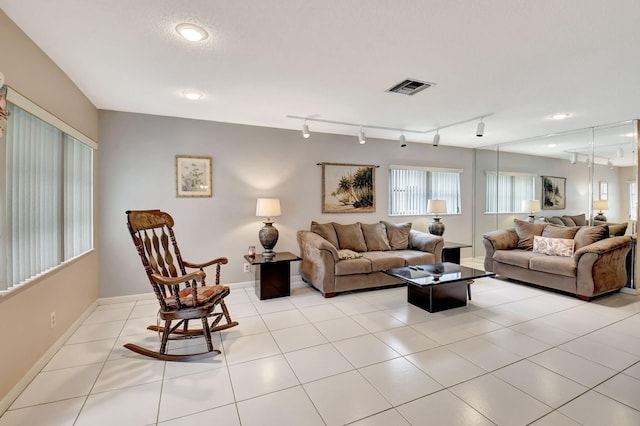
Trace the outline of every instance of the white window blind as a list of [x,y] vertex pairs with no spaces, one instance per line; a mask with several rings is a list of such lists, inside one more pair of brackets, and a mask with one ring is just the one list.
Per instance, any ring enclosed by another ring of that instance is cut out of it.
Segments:
[[535,200],[535,175],[489,171],[486,174],[486,206],[485,211],[488,213],[522,213],[522,200]]
[[27,281],[76,256],[93,248],[93,149],[13,104],[9,104],[10,115],[7,125],[6,148],[6,220],[1,225],[6,236],[0,243],[5,246],[7,275],[0,280],[0,291]]
[[427,203],[429,199],[446,199],[448,214],[461,214],[460,169],[447,169],[420,167],[398,166],[390,166],[389,216],[414,215],[427,215]]

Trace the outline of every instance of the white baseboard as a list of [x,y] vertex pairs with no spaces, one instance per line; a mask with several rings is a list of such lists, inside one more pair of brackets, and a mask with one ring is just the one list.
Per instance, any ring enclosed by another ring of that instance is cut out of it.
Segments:
[[640,289],[633,289],[628,287],[624,287],[619,291],[622,293],[634,295],[638,296],[639,294],[640,296]]
[[85,310],[82,314],[67,330],[45,353],[30,369],[22,378],[0,401],[0,415],[6,411],[31,382],[41,371],[51,359],[85,320],[95,309],[97,305],[97,300]]

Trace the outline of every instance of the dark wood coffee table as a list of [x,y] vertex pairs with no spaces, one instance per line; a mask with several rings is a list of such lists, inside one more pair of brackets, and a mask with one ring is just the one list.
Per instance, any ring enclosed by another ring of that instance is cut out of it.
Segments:
[[467,298],[471,299],[471,285],[474,279],[493,276],[496,274],[462,266],[452,263],[444,262],[444,263],[421,265],[389,269],[382,272],[407,282],[408,302],[432,313],[448,309],[466,306]]

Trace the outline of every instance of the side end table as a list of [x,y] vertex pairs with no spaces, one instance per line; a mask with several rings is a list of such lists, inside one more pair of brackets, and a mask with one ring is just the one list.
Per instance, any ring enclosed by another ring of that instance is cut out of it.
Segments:
[[245,260],[256,267],[255,272],[255,292],[257,297],[261,300],[289,296],[290,294],[290,262],[303,260],[295,254],[288,252],[277,252],[272,258],[266,258],[260,254],[256,254],[255,258],[247,255],[244,256]]
[[453,263],[460,264],[461,255],[460,250],[462,248],[470,248],[473,246],[469,244],[460,243],[445,241],[442,253],[442,262],[448,262]]

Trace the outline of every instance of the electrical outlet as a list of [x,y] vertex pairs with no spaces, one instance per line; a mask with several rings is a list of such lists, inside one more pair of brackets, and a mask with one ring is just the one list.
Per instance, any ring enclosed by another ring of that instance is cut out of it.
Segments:
[[50,317],[50,327],[53,328],[56,326],[56,314],[55,312],[51,312]]
[[249,263],[244,263],[244,272],[251,272],[251,264]]

